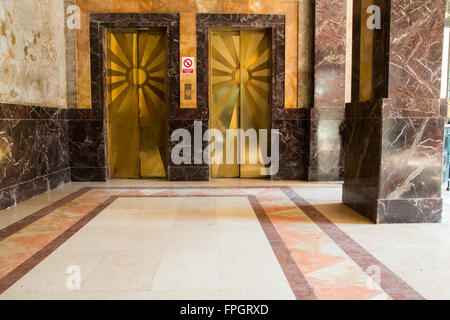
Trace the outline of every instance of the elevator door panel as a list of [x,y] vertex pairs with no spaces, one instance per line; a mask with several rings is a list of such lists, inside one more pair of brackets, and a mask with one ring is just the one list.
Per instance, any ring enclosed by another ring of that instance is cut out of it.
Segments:
[[[231,31],[219,32],[213,31],[211,37],[211,90],[212,106],[210,113],[211,128],[218,129],[222,134],[223,140],[217,144],[223,144],[223,148],[215,148],[212,155],[211,176],[214,177],[227,177],[225,178],[239,177],[239,165],[237,160],[239,155],[238,146],[238,138],[234,139],[233,144],[227,143],[226,138],[226,129],[238,129],[240,117],[240,87],[239,83],[240,45],[240,31]],[[232,164],[225,164],[226,156],[230,156],[233,160]],[[222,159],[223,164],[218,164],[218,159]]]
[[153,30],[149,31],[129,32],[108,32],[108,82],[109,122],[109,142],[111,177],[116,178],[136,178],[149,177],[162,178],[166,176],[167,150],[167,116],[166,112],[167,86],[166,76],[167,64],[167,44],[165,34],[162,30]]
[[[211,35],[211,44],[210,48],[211,64],[210,94],[211,100],[210,116],[211,128],[220,130],[225,135],[227,129],[240,129],[245,130],[252,129],[256,131],[258,144],[250,144],[248,140],[237,137],[232,141],[224,138],[223,145],[223,154],[215,149],[220,149],[215,147],[212,155],[213,161],[211,168],[212,177],[231,177],[254,178],[262,177],[260,169],[264,167],[262,160],[259,129],[266,129],[268,134],[266,140],[270,143],[271,113],[271,53],[269,32],[262,30],[212,30]],[[234,164],[226,164],[227,150],[234,152]],[[249,160],[257,158],[258,164],[251,164]],[[225,164],[216,164],[218,159],[222,159]],[[236,159],[240,158],[240,166]]]
[[[241,128],[245,131],[249,129],[255,129],[257,136],[257,143],[252,145],[246,143],[240,145],[241,154],[244,158],[240,167],[240,178],[254,178],[261,177],[261,170],[264,166],[262,163],[262,158],[259,131],[261,129],[267,129],[266,141],[270,144],[271,112],[271,69],[270,67],[271,55],[269,36],[268,31],[241,31],[241,68],[240,91],[241,95],[240,112]],[[258,160],[258,164],[250,164],[249,162],[253,155]]]

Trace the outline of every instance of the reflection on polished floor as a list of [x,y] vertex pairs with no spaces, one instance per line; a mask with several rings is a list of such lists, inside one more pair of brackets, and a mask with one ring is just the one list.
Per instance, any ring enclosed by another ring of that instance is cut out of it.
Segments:
[[163,181],[129,180],[114,180],[106,183],[71,183],[27,201],[0,213],[0,299],[284,299],[450,299],[450,224],[450,206],[445,205],[443,224],[375,225],[340,203],[342,184],[273,182],[261,180],[216,180],[212,182],[171,183]]

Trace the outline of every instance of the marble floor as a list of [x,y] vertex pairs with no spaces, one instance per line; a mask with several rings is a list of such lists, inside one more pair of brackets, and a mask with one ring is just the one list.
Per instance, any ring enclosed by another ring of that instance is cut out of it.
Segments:
[[29,200],[0,213],[0,299],[320,299],[450,299],[450,192],[444,192],[444,216],[442,224],[375,225],[341,203],[342,184],[332,183],[272,182],[261,180],[225,180],[181,183],[143,180],[113,180],[106,183],[71,183]]

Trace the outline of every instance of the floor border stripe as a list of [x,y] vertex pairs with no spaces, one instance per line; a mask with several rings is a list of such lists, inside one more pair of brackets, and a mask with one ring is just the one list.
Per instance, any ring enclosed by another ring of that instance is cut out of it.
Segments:
[[303,198],[289,186],[281,189],[292,202],[300,209],[324,232],[356,263],[357,263],[366,274],[371,275],[368,271],[369,267],[376,265],[381,269],[381,280],[380,287],[395,300],[425,300],[425,298],[376,258],[349,236],[317,209]]
[[266,236],[269,241],[281,267],[297,300],[318,300],[312,288],[299,268],[292,257],[289,250],[286,246],[273,224],[255,195],[248,195],[248,199],[257,217]]

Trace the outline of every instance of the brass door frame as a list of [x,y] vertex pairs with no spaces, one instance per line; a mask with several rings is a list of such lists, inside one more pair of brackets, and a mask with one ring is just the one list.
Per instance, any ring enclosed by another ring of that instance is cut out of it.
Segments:
[[[208,35],[209,41],[208,55],[209,59],[209,80],[208,78],[209,87],[208,91],[210,128],[213,128],[212,117],[214,117],[213,105],[215,100],[213,96],[213,79],[214,75],[213,64],[213,34],[222,32],[226,33],[228,32],[233,33],[234,31],[239,38],[238,58],[238,66],[239,78],[238,102],[236,107],[240,110],[237,119],[237,129],[241,129],[246,130],[243,124],[245,119],[244,112],[248,101],[244,101],[244,93],[250,94],[245,89],[246,82],[251,80],[242,81],[243,73],[242,63],[247,63],[243,61],[248,55],[241,56],[244,45],[243,40],[246,33],[251,33],[252,31],[263,32],[263,36],[260,40],[261,42],[267,37],[266,41],[269,52],[267,59],[269,73],[268,74],[270,81],[267,81],[268,86],[267,95],[267,101],[269,113],[266,117],[268,121],[267,128],[269,135],[267,141],[269,142],[268,151],[270,154],[270,130],[272,127],[272,110],[273,106],[272,101],[273,72],[272,33],[271,28],[234,27],[218,27],[209,29]],[[241,164],[230,165],[220,165],[228,168],[224,171],[228,171],[224,177],[247,178],[265,178],[268,176],[261,176],[253,172],[259,172],[260,165]],[[238,136],[235,147],[235,159],[241,157],[242,148],[241,144],[241,140]],[[213,170],[216,170],[216,165],[211,163],[210,168],[212,178],[213,176]],[[245,154],[243,156],[245,160],[250,155]],[[245,71],[248,80],[249,74]],[[258,151],[259,149],[259,137],[258,139]],[[244,150],[248,151],[245,145]]]
[[[140,69],[140,61],[143,57],[141,56],[140,37],[143,34],[150,34],[154,33],[161,34],[165,53],[164,79],[165,93],[164,105],[165,118],[161,127],[164,133],[161,137],[164,141],[165,145],[163,154],[161,154],[162,158],[162,163],[165,173],[164,177],[161,176],[155,177],[168,179],[168,165],[169,161],[168,138],[168,115],[170,90],[169,86],[170,82],[167,76],[170,59],[169,40],[167,37],[167,28],[155,26],[146,28],[106,28],[104,36],[107,43],[109,35],[115,33],[132,34],[136,34],[136,47],[137,63],[134,68]],[[153,176],[145,176],[142,161],[143,153],[142,136],[144,135],[143,128],[141,121],[143,117],[142,112],[143,108],[142,105],[143,95],[141,98],[138,90],[137,95],[137,113],[139,144],[139,166],[138,170],[139,174],[134,178],[154,178]],[[109,59],[108,44],[105,47],[105,65],[106,69],[105,94],[105,102],[106,114],[108,122],[109,129],[111,124],[110,96],[109,87],[110,76],[108,75],[109,63]],[[112,176],[111,159],[112,154],[111,147],[111,131],[108,129],[108,134],[107,138],[108,144],[108,158],[110,162],[108,168],[110,172],[108,176]],[[142,91],[146,91],[144,87],[142,87]],[[150,99],[148,93],[146,98]],[[141,88],[140,83],[137,88]],[[150,77],[147,73],[146,78]],[[147,83],[150,79],[146,80]]]

